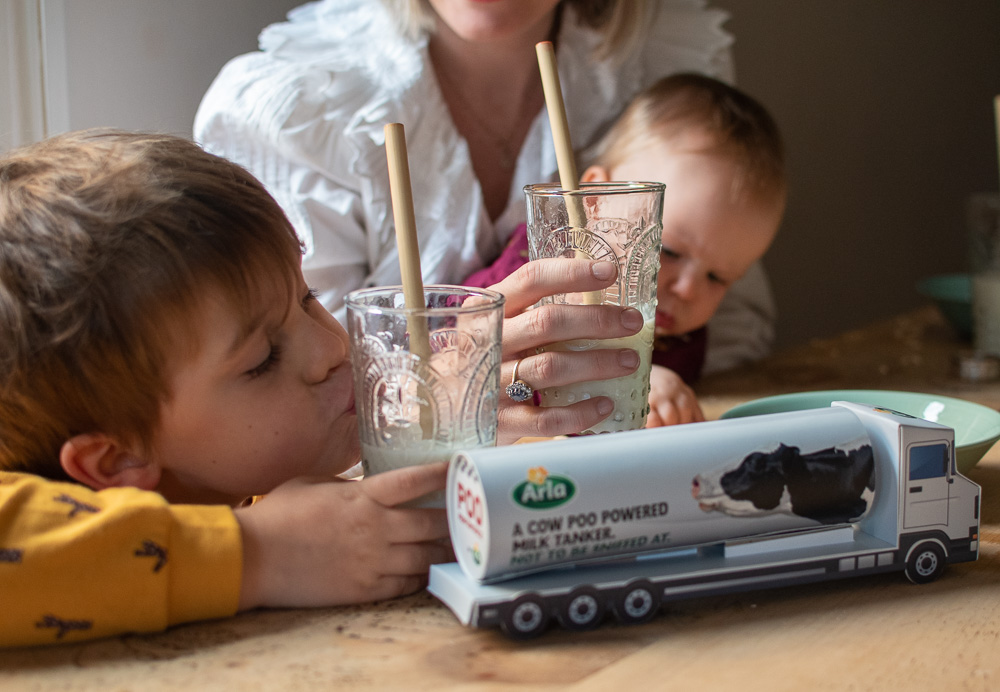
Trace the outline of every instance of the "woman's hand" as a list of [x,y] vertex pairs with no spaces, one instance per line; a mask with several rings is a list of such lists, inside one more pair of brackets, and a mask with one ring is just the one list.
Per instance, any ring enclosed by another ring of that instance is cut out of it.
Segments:
[[[612,284],[618,275],[612,262],[560,258],[531,261],[491,288],[506,295],[501,380],[503,386],[511,382],[515,366],[519,362],[517,376],[535,390],[581,382],[616,378],[634,373],[640,362],[634,349],[597,349],[582,351],[548,351],[539,354],[536,349],[556,342],[577,339],[602,339],[621,338],[639,333],[643,325],[643,317],[638,310],[610,305],[546,305],[531,309],[541,298],[558,293],[600,290]],[[538,407],[530,398],[524,402],[514,402],[502,391],[500,396],[498,443],[506,444],[525,436],[551,436],[578,432],[594,425],[611,413],[615,404],[609,397],[598,397],[559,407]]]

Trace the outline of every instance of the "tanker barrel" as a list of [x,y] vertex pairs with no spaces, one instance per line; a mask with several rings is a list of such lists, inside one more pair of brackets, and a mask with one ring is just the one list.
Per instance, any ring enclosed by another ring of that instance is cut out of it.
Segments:
[[865,516],[874,501],[875,466],[871,441],[858,416],[843,407],[833,407],[642,430],[458,452],[450,464],[447,487],[447,509],[455,555],[469,579],[486,582],[559,566],[770,534],[853,523]]

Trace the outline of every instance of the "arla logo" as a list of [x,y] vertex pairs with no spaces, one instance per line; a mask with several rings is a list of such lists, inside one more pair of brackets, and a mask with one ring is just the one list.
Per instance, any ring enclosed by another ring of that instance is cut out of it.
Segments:
[[575,486],[568,478],[557,476],[550,476],[544,467],[536,467],[528,470],[528,478],[513,489],[513,499],[518,505],[530,509],[549,509],[563,504],[571,499],[575,492]]

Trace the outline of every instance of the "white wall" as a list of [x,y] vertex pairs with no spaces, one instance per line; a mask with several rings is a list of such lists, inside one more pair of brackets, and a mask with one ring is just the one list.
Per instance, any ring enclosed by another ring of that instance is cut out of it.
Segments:
[[42,94],[42,51],[39,30],[40,20],[37,0],[0,0],[0,88],[0,152],[15,144],[31,141],[43,136],[46,130]]
[[[282,20],[289,9],[301,3],[296,0],[1,0],[0,18],[7,30],[0,29],[0,41],[12,34],[16,41],[5,41],[7,50],[0,49],[0,95],[11,94],[3,114],[25,105],[24,88],[17,90],[2,76],[12,71],[35,78],[38,74],[30,48],[20,49],[14,44],[31,40],[31,20],[22,20],[21,15],[37,14],[35,30],[40,32],[44,46],[41,59],[45,66],[44,92],[46,96],[42,113],[34,112],[32,125],[17,127],[11,116],[0,122],[0,145],[8,146],[65,130],[101,126],[164,131],[190,136],[194,115],[202,94],[225,62],[233,56],[256,49],[258,32],[267,24]],[[31,88],[38,89],[37,78]]]

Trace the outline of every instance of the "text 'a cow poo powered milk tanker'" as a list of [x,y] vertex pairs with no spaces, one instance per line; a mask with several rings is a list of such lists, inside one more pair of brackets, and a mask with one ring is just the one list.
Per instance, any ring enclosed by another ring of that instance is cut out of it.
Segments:
[[[853,523],[866,514],[874,499],[876,477],[871,440],[857,417],[848,410],[835,407],[774,416],[762,416],[673,427],[665,447],[663,429],[632,432],[626,449],[618,436],[596,436],[521,445],[515,454],[502,448],[468,450],[455,456],[449,472],[447,498],[452,539],[458,563],[469,578],[483,583],[563,564],[605,560],[623,555],[664,550],[750,536]],[[706,444],[706,426],[712,427],[711,444]]]

